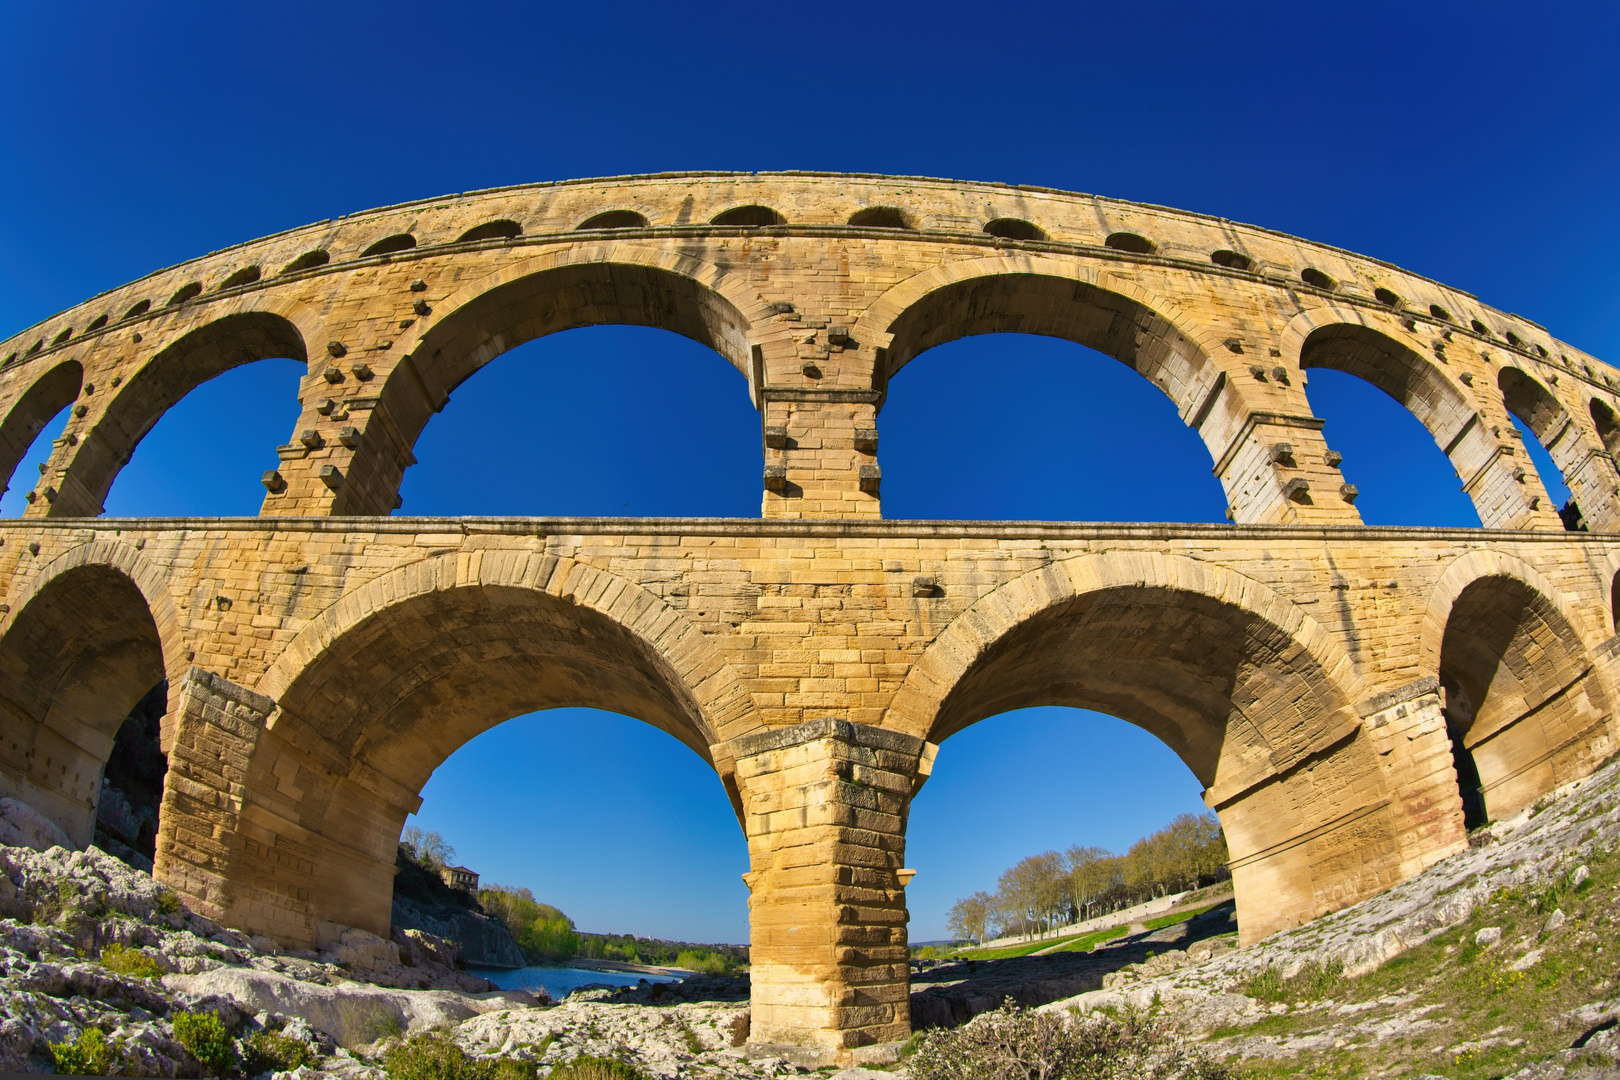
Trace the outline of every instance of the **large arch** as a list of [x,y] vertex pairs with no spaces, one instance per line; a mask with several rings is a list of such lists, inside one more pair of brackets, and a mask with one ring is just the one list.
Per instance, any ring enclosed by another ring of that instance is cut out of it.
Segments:
[[0,493],[9,488],[15,472],[34,440],[51,420],[79,396],[83,382],[83,367],[76,359],[68,359],[51,367],[32,382],[0,420]]
[[1602,453],[1608,449],[1603,437],[1603,418],[1595,407],[1590,414],[1598,438],[1593,438],[1579,417],[1572,415],[1544,384],[1517,366],[1506,365],[1499,371],[1498,384],[1506,408],[1541,445],[1568,487],[1579,513],[1570,513],[1565,528],[1571,528],[1580,516],[1583,526],[1594,531],[1611,531],[1617,526],[1615,496],[1620,479],[1611,458]]
[[119,729],[134,706],[169,675],[164,653],[177,651],[174,610],[159,586],[156,605],[149,602],[153,575],[129,549],[93,552],[88,544],[52,562],[20,592],[6,622],[0,624],[0,716],[5,724],[0,740],[0,793],[21,799],[57,824],[77,847],[89,844],[94,830],[102,773]]
[[[1095,349],[1134,368],[1173,400],[1185,421],[1195,427],[1219,375],[1208,346],[1191,327],[1198,325],[1175,305],[1105,273],[1062,260],[1011,256],[953,262],[895,285],[868,308],[854,332],[857,340],[878,344],[872,386],[882,391],[894,374],[926,349],[968,336],[995,333],[1023,333],[1062,338]],[[1223,447],[1211,451],[1216,458]]]
[[304,336],[291,318],[267,311],[249,311],[225,315],[187,333],[162,350],[119,387],[105,388],[111,399],[72,452],[66,476],[60,477],[60,488],[46,513],[50,516],[97,516],[117,475],[139,443],[165,413],[199,385],[231,369],[261,360],[282,357],[309,363]]
[[1507,818],[1555,787],[1587,774],[1607,756],[1614,743],[1609,720],[1613,695],[1594,671],[1592,653],[1571,610],[1545,578],[1522,561],[1496,552],[1480,551],[1457,559],[1442,576],[1430,602],[1420,640],[1426,666],[1439,680],[1444,698],[1444,713],[1461,774],[1470,765],[1477,773],[1484,817]]
[[1023,576],[993,591],[956,619],[914,668],[885,722],[936,743],[989,715],[1034,704],[1064,705],[1106,712],[1141,726],[1169,744],[1206,787],[1205,802],[1220,815],[1228,837],[1245,942],[1318,916],[1389,885],[1438,857],[1414,829],[1356,705],[1361,681],[1344,650],[1301,609],[1241,575],[1179,556],[1136,554],[1080,556]]
[[[1501,461],[1502,443],[1487,427],[1488,421],[1448,373],[1441,366],[1379,328],[1359,319],[1359,312],[1310,311],[1296,317],[1285,335],[1285,353],[1296,348],[1301,369],[1328,368],[1349,373],[1379,388],[1410,411],[1422,423],[1451,462],[1485,527],[1525,527],[1552,519],[1544,490],[1525,466]],[[1503,478],[1511,474],[1516,483]]]
[[434,412],[442,408],[453,390],[495,357],[539,337],[580,327],[615,324],[648,326],[677,333],[713,350],[745,376],[751,397],[757,399],[758,372],[750,339],[751,328],[769,317],[758,295],[714,265],[611,243],[600,248],[528,259],[466,286],[437,306],[434,320],[415,337],[397,344],[410,352],[388,375],[342,486],[333,502],[334,515],[378,502],[388,505],[396,494],[414,444]]
[[[455,750],[487,729],[518,715],[559,707],[594,707],[638,718],[675,736],[716,769],[735,807],[738,799],[730,765],[712,749],[727,735],[759,726],[746,693],[704,636],[656,597],[610,574],[552,558],[473,560],[448,554],[390,574],[342,600],[304,630],[251,692],[202,686],[197,693],[222,693],[258,715],[258,728],[243,738],[242,807],[232,828],[240,837],[222,857],[232,868],[220,875],[207,855],[178,842],[179,833],[218,811],[211,803],[174,790],[167,797],[158,871],[230,924],[295,942],[313,942],[323,921],[387,933],[396,841],[430,774]],[[178,740],[186,747],[212,737],[206,708],[187,708]]]

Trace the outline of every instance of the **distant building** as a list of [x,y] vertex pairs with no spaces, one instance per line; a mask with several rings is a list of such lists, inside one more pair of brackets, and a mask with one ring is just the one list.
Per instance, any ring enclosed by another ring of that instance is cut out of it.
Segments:
[[479,882],[479,874],[463,866],[444,867],[441,871],[441,876],[446,885],[452,888],[477,893]]

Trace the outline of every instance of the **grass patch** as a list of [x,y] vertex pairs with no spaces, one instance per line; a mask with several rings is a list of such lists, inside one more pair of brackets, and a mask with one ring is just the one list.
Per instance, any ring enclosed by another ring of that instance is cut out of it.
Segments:
[[1143,922],[1143,926],[1150,931],[1188,921],[1195,917],[1220,906],[1220,903],[1213,903],[1206,906],[1157,917]]
[[1054,952],[1088,952],[1093,950],[1100,944],[1124,936],[1129,928],[1122,926],[1093,932],[1076,938],[1054,950]]
[[152,957],[137,949],[129,948],[119,944],[110,944],[103,949],[99,961],[105,969],[121,974],[142,978],[160,978],[164,973],[163,968]]

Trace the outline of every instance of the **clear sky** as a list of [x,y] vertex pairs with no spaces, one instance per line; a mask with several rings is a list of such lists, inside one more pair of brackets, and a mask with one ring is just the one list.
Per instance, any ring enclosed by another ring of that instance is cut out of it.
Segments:
[[[661,4],[397,3],[3,4],[8,47],[0,73],[0,337],[149,271],[274,231],[397,201],[529,181],[686,169],[863,171],[1030,183],[1174,206],[1268,226],[1389,260],[1524,315],[1598,357],[1620,358],[1620,10],[1609,4],[1379,3]],[[758,515],[760,436],[740,375],[707,349],[664,332],[611,326],[545,338],[504,355],[466,383],[423,434],[403,489],[406,513]],[[718,782],[698,757],[663,734],[623,716],[551,713],[509,721],[463,747],[428,782],[419,824],[442,832],[485,878],[529,886],[588,928],[704,940],[746,941],[745,843]],[[1206,451],[1158,392],[1116,362],[1066,342],[992,335],[941,346],[900,372],[882,415],[885,516],[1216,521],[1224,504]],[[1121,847],[1199,802],[1197,781],[1161,743],[1112,717],[1042,708],[988,720],[949,740],[912,813],[912,938],[943,937],[945,908],[1027,853],[1079,843]],[[271,360],[226,374],[187,397],[142,443],[106,503],[111,514],[255,514],[262,494],[256,479],[293,428],[298,363]],[[1307,390],[1370,523],[1478,525],[1449,465],[1415,419],[1351,376],[1315,371]],[[14,515],[56,423],[23,466],[0,510]],[[1556,470],[1536,460],[1560,502]]]

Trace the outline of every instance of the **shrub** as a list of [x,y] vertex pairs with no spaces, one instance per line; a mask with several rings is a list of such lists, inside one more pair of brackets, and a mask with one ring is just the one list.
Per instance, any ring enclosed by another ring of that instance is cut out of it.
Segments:
[[628,1063],[611,1059],[586,1055],[581,1055],[565,1065],[552,1070],[549,1080],[647,1080],[646,1075]]
[[716,975],[728,973],[733,967],[733,962],[730,957],[705,949],[682,950],[676,958],[675,967],[703,974]]
[[1083,1016],[1025,1010],[1009,999],[1003,1007],[981,1015],[958,1029],[925,1032],[907,1065],[911,1080],[982,1080],[1005,1077],[1032,1080],[1227,1080],[1236,1074],[1184,1046],[1170,1031],[1142,1012],[1128,1011],[1117,1018],[1098,1014]]
[[[447,1036],[441,1033],[430,1032],[417,1034],[391,1048],[384,1057],[384,1067],[391,1080],[538,1080],[537,1062],[518,1058],[480,1059],[469,1056]],[[549,1038],[541,1047],[541,1053],[549,1042]],[[553,1076],[563,1075],[554,1071]]]
[[159,912],[165,915],[172,915],[179,911],[181,904],[178,894],[171,889],[158,889],[156,900],[156,907]]
[[62,1074],[102,1076],[111,1074],[118,1063],[118,1055],[108,1043],[103,1033],[97,1028],[89,1027],[82,1032],[76,1041],[51,1044],[51,1050],[57,1073]]
[[235,1049],[230,1034],[216,1012],[177,1012],[173,1015],[172,1024],[175,1038],[214,1076],[224,1076],[233,1070],[236,1063]]
[[243,1071],[250,1076],[256,1076],[266,1072],[290,1071],[306,1065],[314,1065],[319,1057],[309,1045],[300,1040],[271,1031],[262,1031],[256,1033],[246,1041],[243,1058]]
[[164,969],[152,957],[137,949],[129,948],[119,944],[110,944],[102,950],[100,961],[103,967],[117,973],[142,978],[160,978],[164,973]]
[[1304,964],[1294,976],[1285,979],[1279,969],[1269,966],[1260,970],[1242,985],[1242,993],[1261,1001],[1276,1002],[1288,1000],[1321,1000],[1330,996],[1340,986],[1344,973],[1344,964],[1338,960],[1319,962],[1314,960]]

